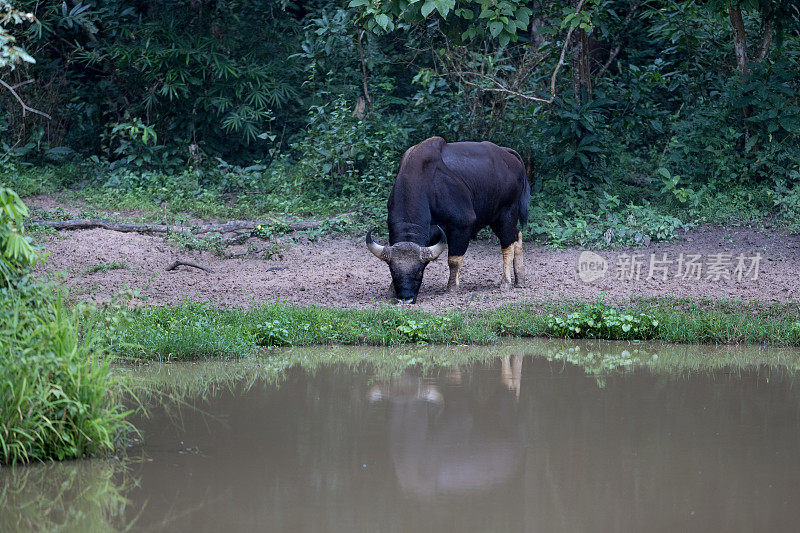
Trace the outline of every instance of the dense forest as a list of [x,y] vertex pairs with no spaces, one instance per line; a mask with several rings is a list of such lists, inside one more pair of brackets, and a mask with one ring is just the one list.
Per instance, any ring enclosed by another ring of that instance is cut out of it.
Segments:
[[[120,395],[131,381],[111,367],[116,358],[168,361],[198,357],[264,355],[260,368],[284,369],[270,347],[320,344],[487,343],[508,335],[800,345],[797,280],[800,221],[800,0],[187,0],[0,0],[0,464],[83,457],[117,450],[135,433]],[[494,243],[475,243],[468,292],[444,294],[444,284],[427,277],[426,312],[384,305],[387,272],[363,246],[367,228],[386,228],[387,198],[405,149],[435,134],[449,141],[488,140],[517,150],[525,163],[532,196],[524,238],[533,252],[531,286],[499,292],[495,276],[500,255]],[[764,277],[745,280],[710,276],[669,280],[662,258],[663,277],[635,283],[609,273],[607,286],[579,282],[579,249],[553,250],[530,244],[663,252],[655,242],[681,235],[679,270],[684,251],[723,259],[752,257],[751,272],[764,254]],[[631,355],[596,358],[569,347],[569,361],[587,369],[630,368]],[[97,227],[97,219],[143,226],[127,234],[99,229],[58,234],[54,228]],[[431,363],[452,367],[448,359],[422,359],[409,350],[394,368]],[[754,349],[749,363],[761,373],[768,358]],[[780,363],[796,370],[796,355],[780,349]],[[692,357],[686,371],[696,371],[699,358]],[[46,267],[33,268],[48,253]]]
[[107,197],[147,199],[186,208],[215,202],[225,195],[238,195],[259,212],[321,213],[365,207],[380,214],[404,149],[434,134],[455,140],[489,140],[517,149],[526,161],[534,194],[531,231],[557,244],[636,243],[644,234],[655,240],[669,238],[682,225],[698,221],[746,222],[777,212],[796,229],[800,219],[800,3],[786,0],[596,0],[566,1],[468,0],[367,0],[296,2],[288,0],[162,0],[32,1],[0,2],[3,23],[0,101],[0,165],[22,195],[56,187],[100,188]]

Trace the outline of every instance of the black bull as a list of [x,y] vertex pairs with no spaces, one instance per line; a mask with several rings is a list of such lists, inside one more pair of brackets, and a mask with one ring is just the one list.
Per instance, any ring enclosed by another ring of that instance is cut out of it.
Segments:
[[527,222],[530,191],[522,158],[514,150],[486,142],[468,142],[446,143],[441,137],[432,137],[408,149],[402,158],[397,177],[388,202],[389,246],[382,246],[374,242],[369,231],[366,239],[369,250],[389,265],[396,297],[400,303],[415,303],[419,292],[425,266],[443,252],[446,242],[450,272],[448,291],[458,290],[460,282],[459,271],[470,240],[488,225],[500,240],[503,260],[501,288],[511,287],[512,265],[516,286],[524,283],[522,236],[517,226]]

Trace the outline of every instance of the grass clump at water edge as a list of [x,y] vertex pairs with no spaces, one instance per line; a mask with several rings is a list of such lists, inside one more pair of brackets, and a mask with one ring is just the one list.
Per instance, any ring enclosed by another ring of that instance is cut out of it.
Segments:
[[121,380],[112,376],[110,369],[112,356],[102,348],[93,331],[78,332],[78,310],[69,310],[59,297],[50,296],[41,285],[20,290],[3,289],[0,293],[0,313],[3,319],[0,329],[0,464],[11,464],[54,459],[59,460],[83,457],[114,450],[116,442],[133,428],[125,420],[127,414],[117,397],[122,385]]

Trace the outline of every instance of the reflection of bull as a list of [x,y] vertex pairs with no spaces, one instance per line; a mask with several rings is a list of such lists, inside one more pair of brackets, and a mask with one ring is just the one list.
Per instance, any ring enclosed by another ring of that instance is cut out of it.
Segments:
[[[486,401],[479,401],[463,387],[425,384],[408,375],[387,385],[376,385],[369,391],[370,402],[386,398],[390,402],[389,423],[390,450],[399,484],[404,492],[420,497],[454,495],[491,489],[512,480],[519,475],[523,457],[522,433],[517,425],[516,406],[522,358],[514,356],[512,363],[504,357],[502,379],[506,390],[499,390]],[[451,385],[460,383],[460,372],[456,369],[450,376]]]

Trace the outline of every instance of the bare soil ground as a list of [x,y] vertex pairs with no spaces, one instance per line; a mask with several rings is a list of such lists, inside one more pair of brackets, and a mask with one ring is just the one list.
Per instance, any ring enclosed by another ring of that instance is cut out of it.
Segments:
[[[526,287],[500,291],[501,259],[499,245],[488,241],[473,242],[465,256],[461,276],[462,286],[459,294],[444,293],[448,275],[446,254],[428,266],[418,301],[420,309],[439,311],[460,308],[484,308],[515,302],[566,299],[594,300],[604,295],[610,301],[625,301],[638,296],[664,296],[780,302],[800,301],[800,236],[787,234],[775,229],[728,228],[708,226],[689,230],[676,241],[635,248],[593,251],[606,261],[607,271],[589,283],[579,274],[579,258],[584,248],[553,249],[534,243],[525,243],[527,282]],[[311,242],[302,238],[283,253],[283,257],[270,260],[252,256],[240,259],[224,259],[207,252],[190,252],[171,246],[160,236],[93,229],[63,232],[45,238],[45,248],[49,256],[39,270],[62,279],[74,298],[105,301],[124,288],[138,289],[143,297],[137,302],[146,305],[176,304],[185,298],[224,307],[239,307],[278,301],[307,305],[361,308],[379,306],[390,300],[388,267],[368,252],[361,237],[329,238]],[[195,261],[213,270],[212,274],[184,266],[165,271],[177,258]],[[91,266],[115,261],[127,264],[130,268],[89,273]],[[701,256],[695,261],[701,270],[686,270],[692,254]],[[633,253],[640,270],[628,268]],[[49,201],[34,199],[33,205]]]

